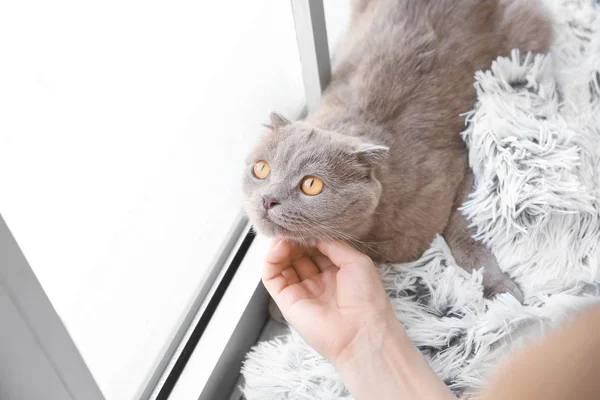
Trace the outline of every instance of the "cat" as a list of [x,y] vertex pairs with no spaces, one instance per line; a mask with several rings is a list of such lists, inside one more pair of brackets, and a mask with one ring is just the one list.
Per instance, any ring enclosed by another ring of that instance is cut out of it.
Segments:
[[500,269],[490,249],[472,237],[475,232],[458,209],[473,188],[474,181],[460,133],[464,128],[462,113],[469,111],[475,104],[474,72],[489,68],[493,60],[517,48],[524,52],[547,52],[552,34],[551,24],[538,0],[360,0],[353,2],[350,24],[329,84],[316,111],[307,120],[292,122],[277,113],[271,114],[267,133],[248,157],[243,183],[246,210],[255,228],[262,234],[289,238],[301,243],[316,239],[345,241],[364,252],[377,262],[406,262],[420,256],[430,245],[437,234],[442,234],[459,266],[468,271],[483,267],[484,294],[488,297],[507,292],[522,302],[523,294],[518,285]]

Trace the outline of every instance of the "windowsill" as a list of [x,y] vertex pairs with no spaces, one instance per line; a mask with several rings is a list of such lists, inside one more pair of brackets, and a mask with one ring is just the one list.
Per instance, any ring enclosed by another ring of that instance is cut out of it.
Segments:
[[267,304],[268,296],[261,283],[261,273],[264,256],[270,240],[262,236],[256,236],[205,330],[192,355],[187,363],[170,395],[169,400],[186,400],[199,397],[203,399],[227,398],[237,380],[240,363],[249,347],[256,341],[267,318]]

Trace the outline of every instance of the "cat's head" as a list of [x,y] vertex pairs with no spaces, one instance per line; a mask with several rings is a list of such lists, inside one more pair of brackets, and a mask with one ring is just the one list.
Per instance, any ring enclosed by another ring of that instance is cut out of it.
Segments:
[[365,143],[358,139],[338,133],[318,129],[302,121],[291,123],[278,114],[272,114],[267,134],[247,158],[246,169],[243,180],[243,189],[247,212],[254,226],[259,232],[271,237],[278,236],[303,242],[314,239],[340,239],[348,241],[358,237],[370,229],[372,216],[379,202],[382,189],[374,171],[386,159],[388,147]]

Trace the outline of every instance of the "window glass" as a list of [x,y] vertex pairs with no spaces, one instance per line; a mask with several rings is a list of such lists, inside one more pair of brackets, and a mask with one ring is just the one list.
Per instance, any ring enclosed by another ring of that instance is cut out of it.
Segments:
[[[290,0],[218,1],[179,0],[169,1],[109,0],[98,2],[75,0],[24,0],[1,2],[0,11],[0,211],[107,399],[134,399],[143,388],[201,287],[207,272],[241,208],[240,182],[246,153],[263,132],[271,109],[293,118],[301,112],[304,97]],[[337,42],[349,7],[333,0],[326,2],[330,44]]]

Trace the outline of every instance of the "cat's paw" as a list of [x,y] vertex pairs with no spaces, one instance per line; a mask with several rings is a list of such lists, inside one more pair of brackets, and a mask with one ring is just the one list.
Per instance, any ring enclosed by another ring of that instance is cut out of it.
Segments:
[[501,277],[488,286],[484,286],[484,297],[491,299],[500,294],[505,293],[509,293],[514,297],[522,304],[524,300],[524,295],[517,283],[506,274],[502,274]]

